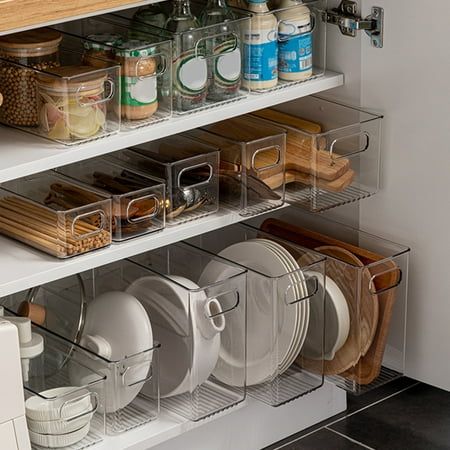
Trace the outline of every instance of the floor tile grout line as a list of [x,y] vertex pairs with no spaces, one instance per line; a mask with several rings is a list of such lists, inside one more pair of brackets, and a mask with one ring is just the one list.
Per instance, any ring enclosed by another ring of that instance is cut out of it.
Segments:
[[315,433],[339,422],[355,414],[365,410],[372,406],[373,406],[393,397],[411,388],[421,384],[421,382],[417,382],[413,384],[377,401],[372,403],[349,414],[343,417],[332,422],[326,424],[303,435],[278,447],[271,450],[279,450],[286,446],[286,445],[291,444],[309,436]]
[[342,437],[364,448],[368,450],[377,450],[372,447],[370,447],[366,445],[361,442],[354,439],[342,433],[332,429],[328,428],[328,426],[325,426],[325,429]]

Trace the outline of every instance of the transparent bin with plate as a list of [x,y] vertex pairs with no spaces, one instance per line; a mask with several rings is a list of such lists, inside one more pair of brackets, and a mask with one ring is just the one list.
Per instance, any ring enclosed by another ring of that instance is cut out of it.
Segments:
[[[406,315],[409,248],[336,222],[297,209],[288,220],[266,219],[261,226],[263,230],[319,252],[327,257],[327,275],[344,295],[349,313],[349,334],[344,346],[330,359],[326,360],[323,366],[311,360],[305,361],[306,367],[319,373],[323,372],[328,379],[347,391],[357,394],[364,393],[387,382],[402,376],[404,372]],[[334,331],[327,327],[325,337]]]
[[[204,234],[189,241],[194,245],[247,269],[247,368],[246,381],[248,394],[272,406],[278,406],[308,393],[323,385],[323,377],[321,373],[306,369],[304,359],[308,355],[319,365],[323,364],[325,344],[323,340],[324,324],[324,288],[325,258],[315,252],[251,227],[238,224],[217,231]],[[327,344],[331,353],[339,343],[338,339]],[[213,271],[205,271],[203,278],[213,279]]]
[[166,224],[171,225],[176,225],[200,218],[213,213],[217,211],[219,206],[219,178],[218,174],[219,160],[219,149],[184,136],[171,136],[114,153],[111,157],[125,167],[140,171],[142,173],[164,180],[166,187]]
[[287,133],[286,156],[286,201],[313,212],[320,212],[369,197],[377,192],[379,187],[381,130],[382,116],[323,99],[319,97],[311,96],[275,108],[258,111],[254,114],[286,129]]
[[59,258],[67,258],[111,245],[111,200],[103,194],[73,180],[51,171],[38,174],[3,183],[0,192],[0,233],[15,239]]
[[[326,24],[323,20],[327,4],[327,0],[318,0],[299,2],[292,0],[270,2],[270,11],[262,12],[260,2],[248,2],[246,7],[244,2],[238,2],[239,10],[249,12],[251,17],[243,37],[244,47],[243,86],[247,88],[254,93],[270,92],[321,77],[325,73],[326,57]],[[260,48],[264,48],[267,60],[260,63]]]
[[[41,34],[59,36],[52,58],[43,62],[36,62],[34,58],[20,55],[16,57],[7,51],[2,53],[0,40],[0,89],[5,99],[1,107],[0,120],[4,123],[41,136],[61,144],[68,145],[80,144],[116,133],[120,128],[120,91],[119,87],[120,65],[104,61],[101,66],[84,61],[82,52],[71,50],[60,45],[62,37],[58,31],[44,28],[39,30]],[[41,44],[33,41],[28,44],[27,52],[31,54],[40,49],[33,47]],[[23,33],[27,36],[30,32],[14,33],[14,43],[20,39],[24,40]]]
[[165,186],[162,181],[132,170],[126,169],[104,157],[101,157],[68,165],[57,169],[58,172],[96,189],[100,189],[104,194],[110,196],[112,203],[112,241],[121,241],[149,233],[162,230],[165,225]]
[[147,273],[131,282],[126,290],[140,300],[149,314],[155,336],[161,344],[160,361],[160,384],[161,406],[190,420],[197,421],[242,402],[245,398],[246,348],[246,274],[244,269],[184,243],[179,243],[136,256],[132,260]]
[[[176,22],[172,21],[173,29],[160,28],[155,21],[150,25],[144,22],[142,15],[136,14],[136,8],[118,12],[122,17],[133,18],[132,26],[135,31],[150,31],[173,41],[172,81],[173,85],[173,111],[178,114],[184,114],[209,108],[236,101],[245,98],[248,94],[248,89],[242,85],[242,68],[245,64],[244,59],[244,30],[248,29],[250,20],[248,12],[229,9],[230,18],[224,22],[201,26],[194,24],[190,30],[176,29]],[[191,11],[195,17],[200,18],[205,7],[205,4],[192,2],[190,6]],[[160,6],[165,17],[169,17],[174,4],[170,2],[162,2]]]
[[103,67],[105,63],[100,60],[108,61],[113,64],[119,64],[121,68],[120,86],[121,98],[121,130],[133,129],[158,123],[171,117],[172,111],[171,67],[172,57],[172,42],[161,37],[142,30],[138,33],[133,31],[130,20],[111,15],[105,15],[98,17],[91,17],[57,25],[57,29],[63,32],[63,45],[84,53],[83,60],[85,64]]
[[[43,328],[63,338],[76,351],[78,367],[69,367],[69,375],[71,383],[86,384],[90,379],[90,371],[94,370],[105,378],[102,394],[105,400],[98,410],[105,414],[106,432],[109,436],[121,433],[156,419],[159,413],[159,388],[158,355],[159,345],[152,337],[150,321],[142,306],[138,300],[125,292],[129,282],[126,260],[118,263],[69,277],[24,291],[1,299],[3,305],[17,314],[29,317]],[[133,276],[141,277],[148,271],[134,267]],[[64,358],[65,353],[61,352],[60,357]]]
[[[21,359],[25,402],[25,411],[32,449],[53,448],[65,448],[70,445],[71,449],[80,450],[101,442],[105,433],[105,416],[101,406],[105,404],[104,391],[105,375],[90,369],[80,362],[80,351],[70,342],[55,335],[36,325],[31,324],[30,319],[17,316],[6,308],[4,319],[12,321],[18,328],[20,341],[27,347],[26,354],[31,357]],[[81,382],[71,379],[71,372],[83,370],[89,375]]]
[[244,216],[250,216],[262,213],[280,206],[284,204],[284,176],[285,134],[284,130],[249,115],[245,115],[220,122],[187,132],[186,135],[220,148],[220,165],[219,176],[220,202]]

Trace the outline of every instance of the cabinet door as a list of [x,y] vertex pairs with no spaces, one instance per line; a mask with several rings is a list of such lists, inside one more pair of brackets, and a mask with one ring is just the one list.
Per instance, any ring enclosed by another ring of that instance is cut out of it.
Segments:
[[370,6],[382,6],[385,12],[384,48],[380,49],[372,48],[368,37],[361,35],[361,105],[385,112],[381,182],[381,192],[360,204],[360,225],[364,229],[411,246],[407,328],[407,345],[406,374],[413,378],[450,390],[450,245],[450,46],[448,36],[450,4],[447,0],[436,0],[431,3],[415,0],[363,0],[362,15],[370,14]]

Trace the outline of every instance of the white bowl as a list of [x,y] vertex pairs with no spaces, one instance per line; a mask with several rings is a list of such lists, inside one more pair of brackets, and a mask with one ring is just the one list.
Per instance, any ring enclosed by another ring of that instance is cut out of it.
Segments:
[[94,413],[88,410],[85,414],[72,420],[63,420],[41,421],[36,421],[32,419],[27,418],[28,429],[36,433],[45,434],[52,434],[57,435],[71,433],[82,428],[90,422],[92,418]]
[[89,433],[90,427],[90,422],[80,429],[70,433],[57,435],[36,433],[30,430],[29,431],[30,441],[34,444],[42,447],[53,448],[65,447],[73,445],[80,441]]

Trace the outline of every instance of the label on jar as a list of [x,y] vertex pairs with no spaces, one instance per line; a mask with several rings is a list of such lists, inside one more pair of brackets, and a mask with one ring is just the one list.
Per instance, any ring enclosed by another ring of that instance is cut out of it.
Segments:
[[278,56],[277,33],[275,29],[260,29],[245,33],[244,54],[244,79],[254,81],[270,81],[276,79],[278,75]]
[[121,101],[122,105],[133,106],[145,106],[153,103],[157,101],[157,76],[141,77],[133,77],[121,76]]
[[214,47],[214,55],[218,55],[214,63],[214,78],[215,84],[220,85],[226,88],[232,86],[236,85],[236,82],[239,81],[241,74],[241,52],[239,48],[235,48],[235,41],[228,41]]
[[200,56],[196,56],[195,50],[190,50],[183,53],[174,61],[174,84],[181,96],[194,100],[198,97],[201,98],[205,96],[207,84],[207,62],[205,58]]
[[300,27],[295,26],[297,34],[293,35],[289,33],[287,34],[283,33],[284,30],[280,29],[279,38],[279,52],[278,59],[280,72],[287,73],[304,72],[312,69],[312,40],[311,26],[310,24]]

